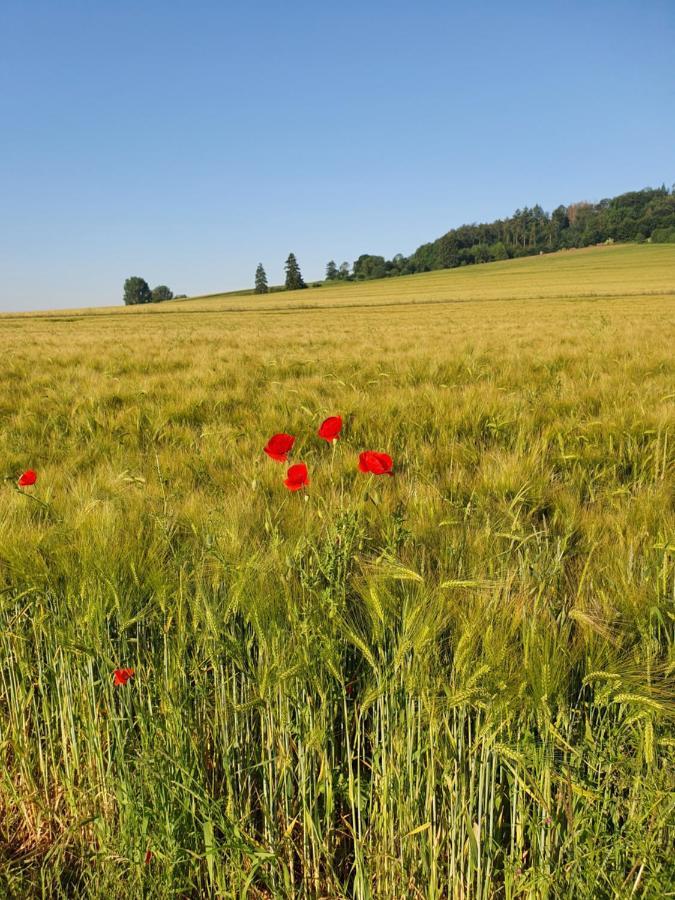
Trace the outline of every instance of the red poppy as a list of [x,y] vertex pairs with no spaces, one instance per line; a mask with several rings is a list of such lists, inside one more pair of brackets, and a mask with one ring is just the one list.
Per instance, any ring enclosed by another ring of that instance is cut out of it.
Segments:
[[284,481],[284,485],[291,491],[296,491],[310,484],[307,467],[303,462],[289,467],[287,477]]
[[295,437],[284,433],[278,433],[271,437],[263,449],[266,454],[275,461],[284,462],[288,461],[288,455],[294,445]]
[[144,861],[146,865],[150,864],[153,858],[153,854],[151,850],[149,848],[146,852]]
[[360,454],[358,467],[360,471],[377,475],[393,475],[392,469],[393,463],[392,459],[388,454],[371,451],[365,451]]
[[340,416],[331,416],[322,423],[318,431],[318,436],[329,442],[331,442],[337,439],[341,431],[342,425],[342,420]]
[[18,486],[21,487],[31,486],[35,484],[37,479],[37,473],[33,470],[26,470],[20,477],[18,481]]
[[135,673],[134,668],[126,668],[122,669],[115,669],[113,681],[114,686],[125,686],[129,680],[134,677]]

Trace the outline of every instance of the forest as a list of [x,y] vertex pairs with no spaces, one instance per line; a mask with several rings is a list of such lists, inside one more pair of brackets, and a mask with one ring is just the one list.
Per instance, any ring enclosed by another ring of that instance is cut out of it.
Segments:
[[654,189],[650,188],[629,192],[594,203],[584,201],[559,206],[549,214],[539,205],[517,209],[511,217],[487,223],[467,224],[451,230],[435,240],[421,245],[408,257],[399,253],[389,260],[380,255],[363,254],[354,262],[351,272],[348,263],[337,266],[334,261],[328,262],[326,280],[363,280],[437,270],[606,243],[621,242],[643,242],[664,243],[675,242],[675,185],[670,191],[664,186]]

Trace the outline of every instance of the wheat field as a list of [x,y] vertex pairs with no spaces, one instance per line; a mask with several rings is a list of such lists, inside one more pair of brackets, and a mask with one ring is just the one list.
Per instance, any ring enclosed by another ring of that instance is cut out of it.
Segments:
[[[0,893],[6,897],[433,898],[557,898],[664,897],[674,892],[674,556],[675,246],[605,247],[395,279],[257,297],[225,295],[139,308],[0,317],[0,858]],[[292,460],[307,463],[311,484],[294,494],[283,487],[286,468],[261,452],[275,431],[297,436]],[[392,455],[395,475],[384,479],[357,471],[358,454],[367,448]],[[323,418],[341,414],[344,432],[333,446],[315,436]],[[38,473],[35,486],[17,489],[18,476],[29,467]],[[125,685],[114,684],[113,672],[128,666],[135,674]]]

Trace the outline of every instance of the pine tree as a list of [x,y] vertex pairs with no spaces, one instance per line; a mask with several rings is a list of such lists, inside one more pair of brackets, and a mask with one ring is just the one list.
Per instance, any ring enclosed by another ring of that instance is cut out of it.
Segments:
[[335,261],[332,260],[328,262],[326,269],[326,280],[333,280],[337,279],[338,275],[338,269]]
[[256,270],[255,277],[255,287],[254,292],[257,294],[263,294],[267,293],[269,289],[266,274],[264,269],[262,263],[259,263]]
[[294,254],[290,252],[285,265],[286,275],[285,285],[287,290],[294,290],[306,288],[306,285],[302,277],[298,263]]

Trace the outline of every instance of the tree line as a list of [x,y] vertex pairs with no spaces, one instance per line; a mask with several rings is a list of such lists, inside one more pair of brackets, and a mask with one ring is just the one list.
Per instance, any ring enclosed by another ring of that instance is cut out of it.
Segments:
[[[353,263],[329,261],[326,267],[325,282],[333,282],[375,279],[437,270],[588,246],[603,243],[634,241],[638,242],[675,243],[675,184],[670,191],[664,186],[654,189],[648,188],[623,194],[594,203],[585,201],[559,206],[549,214],[539,205],[516,210],[513,216],[488,223],[466,224],[451,230],[434,241],[423,244],[407,257],[400,253],[387,260],[384,256],[363,253]],[[295,254],[291,252],[286,259],[284,288],[269,286],[263,264],[259,263],[255,271],[254,294],[265,294],[271,291],[303,289],[307,287]],[[160,285],[152,289],[142,277],[134,276],[126,280],[124,286],[124,303],[128,305],[178,299],[166,285]],[[311,286],[320,286],[322,282],[314,282]]]
[[[511,217],[487,223],[467,224],[451,230],[434,241],[421,245],[408,258],[400,253],[387,260],[384,256],[363,253],[351,266],[346,260],[338,266],[333,259],[327,263],[325,277],[326,282],[366,280],[437,270],[588,246],[603,243],[634,241],[638,242],[675,243],[675,185],[670,191],[664,186],[625,193],[596,203],[582,201],[565,206],[561,205],[548,214],[540,205],[516,210]],[[291,252],[286,263],[286,289],[293,290],[305,287],[295,255]],[[261,263],[256,272],[255,293],[265,293],[269,290],[264,270]]]
[[670,191],[663,186],[627,193],[595,203],[579,202],[568,206],[560,205],[551,213],[546,213],[540,205],[518,209],[511,217],[487,223],[464,225],[449,231],[434,241],[421,245],[408,258],[400,253],[389,259],[379,255],[363,254],[350,266],[346,261],[338,267],[333,259],[326,266],[326,281],[373,279],[435,270],[583,247],[603,243],[634,241],[662,243],[675,241],[675,185]]

